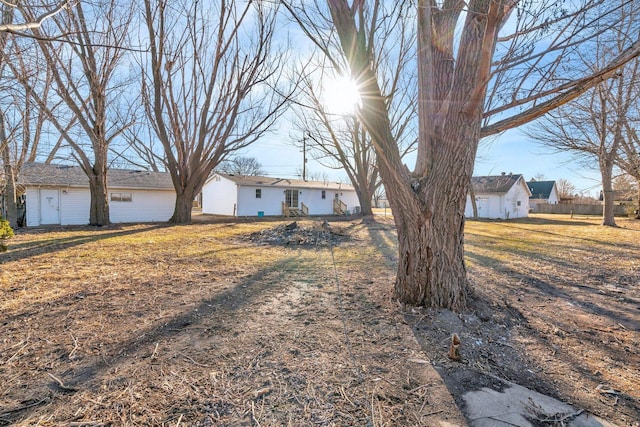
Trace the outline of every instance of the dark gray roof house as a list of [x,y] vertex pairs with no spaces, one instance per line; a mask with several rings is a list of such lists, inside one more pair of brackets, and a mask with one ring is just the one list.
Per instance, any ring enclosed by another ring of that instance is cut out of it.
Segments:
[[530,202],[529,202],[531,210],[536,210],[537,205],[542,204],[556,204],[560,202],[560,198],[557,189],[555,181],[537,181],[533,180],[526,183],[531,193]]
[[[21,169],[18,183],[25,185],[55,185],[71,187],[87,187],[88,189],[89,184],[87,176],[79,165],[67,165],[36,163],[25,163]],[[172,181],[169,173],[141,170],[108,169],[108,187],[147,189],[173,189]]]
[[[26,226],[53,225],[80,225],[88,223],[91,197],[88,178],[80,166],[68,165],[33,163],[25,163],[21,169],[17,182],[25,196]],[[108,188],[108,199],[111,223],[165,222],[171,217],[175,204],[175,191],[169,173],[140,170],[109,169],[107,174]]]
[[531,199],[549,199],[555,186],[555,181],[528,181],[527,184],[532,194]]

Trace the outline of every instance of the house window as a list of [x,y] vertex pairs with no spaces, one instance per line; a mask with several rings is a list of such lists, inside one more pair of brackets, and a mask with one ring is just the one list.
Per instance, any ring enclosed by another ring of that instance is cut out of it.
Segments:
[[255,198],[257,199],[261,199],[262,194],[261,189],[256,189],[255,192]]
[[521,201],[517,201],[517,206],[521,206]]
[[132,193],[111,193],[110,200],[116,202],[132,202]]
[[321,193],[321,197],[323,200],[326,199],[326,190],[322,190]]

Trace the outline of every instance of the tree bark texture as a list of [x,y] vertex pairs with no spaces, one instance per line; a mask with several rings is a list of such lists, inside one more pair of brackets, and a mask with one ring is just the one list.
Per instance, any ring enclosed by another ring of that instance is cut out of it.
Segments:
[[18,227],[17,202],[16,198],[15,177],[15,173],[11,159],[10,151],[5,128],[4,114],[0,112],[0,142],[4,143],[2,150],[2,160],[4,165],[5,185],[4,191],[6,203],[6,219],[14,230]]
[[90,195],[91,195],[89,218],[89,225],[96,226],[104,226],[110,224],[108,191],[107,182],[107,169],[104,165],[101,172],[95,171],[96,167],[87,173],[89,180]]
[[636,195],[637,199],[637,203],[635,213],[635,219],[640,219],[640,180],[636,180],[637,189],[637,193]]
[[616,225],[614,214],[614,204],[615,198],[612,181],[613,181],[613,161],[606,157],[600,159],[600,167],[602,179],[603,191],[603,210],[602,225],[615,227]]
[[[16,197],[15,176],[11,162],[5,162],[4,167],[4,172],[6,181],[4,190],[6,205],[6,219],[14,230],[18,228],[18,221]],[[8,147],[4,149],[8,152]]]
[[371,194],[368,192],[363,192],[357,191],[357,195],[359,200],[360,206],[360,212],[362,215],[369,216],[373,214],[372,207],[371,198]]
[[[469,289],[464,261],[464,199],[459,197],[457,201],[450,200],[448,210],[433,210],[416,207],[414,211],[394,211],[394,217],[398,233],[398,247],[399,253],[398,268],[395,286],[395,293],[399,301],[413,305],[420,305],[458,309],[464,306]],[[445,202],[453,195],[440,192],[432,187],[424,191],[424,197],[435,203]]]
[[176,197],[174,212],[169,222],[173,224],[190,224],[192,220],[193,201],[196,194],[193,189],[188,188],[184,189],[181,189],[177,192]]

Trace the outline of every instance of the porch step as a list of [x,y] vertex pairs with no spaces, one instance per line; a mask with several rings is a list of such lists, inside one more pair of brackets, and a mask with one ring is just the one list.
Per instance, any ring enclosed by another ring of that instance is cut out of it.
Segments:
[[289,211],[289,216],[292,217],[299,217],[306,216],[302,210],[294,208],[290,208]]

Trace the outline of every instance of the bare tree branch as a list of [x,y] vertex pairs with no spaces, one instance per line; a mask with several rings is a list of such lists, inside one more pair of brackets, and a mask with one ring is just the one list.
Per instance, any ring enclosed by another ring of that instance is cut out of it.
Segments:
[[[0,32],[18,32],[40,28],[44,22],[54,17],[73,5],[73,0],[63,0],[57,7],[40,15],[29,22],[17,24],[14,23],[0,24]],[[19,5],[9,4],[11,3],[5,3],[6,6],[19,8]]]

